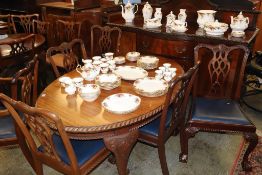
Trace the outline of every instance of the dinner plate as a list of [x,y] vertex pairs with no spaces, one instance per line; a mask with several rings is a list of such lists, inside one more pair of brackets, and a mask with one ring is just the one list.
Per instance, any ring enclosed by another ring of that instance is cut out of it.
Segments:
[[168,83],[165,81],[161,79],[160,80],[155,78],[156,77],[147,77],[145,78],[136,80],[133,85],[134,85],[135,92],[143,96],[150,97],[156,97],[161,96],[167,93],[168,89]]
[[8,37],[8,35],[6,34],[0,34],[0,39],[4,39]]
[[136,80],[140,78],[144,78],[144,77],[148,76],[148,72],[145,70],[139,67],[131,66],[120,66],[116,68],[113,72],[114,73],[117,75],[119,75],[122,79],[127,80]]
[[135,111],[139,106],[141,101],[140,97],[127,93],[117,93],[119,94],[114,94],[109,96],[102,101],[102,106],[108,111],[112,113],[119,114],[126,114]]
[[157,68],[159,60],[157,57],[153,56],[141,56],[140,59],[137,60],[137,66],[142,68],[146,70],[149,70]]

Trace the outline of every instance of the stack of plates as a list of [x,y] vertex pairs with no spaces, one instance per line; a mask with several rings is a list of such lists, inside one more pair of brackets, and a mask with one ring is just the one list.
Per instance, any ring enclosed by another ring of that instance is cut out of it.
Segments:
[[140,59],[137,60],[137,66],[147,70],[149,70],[157,68],[159,60],[157,57],[153,56],[141,56]]
[[127,80],[136,80],[140,78],[144,78],[144,77],[148,76],[148,72],[141,68],[133,66],[120,66],[116,68],[113,72],[115,74],[121,77],[122,79]]
[[168,83],[165,81],[161,79],[157,79],[154,77],[147,77],[145,78],[136,80],[134,83],[134,86],[135,92],[143,96],[150,97],[156,97],[161,96],[167,93],[168,89]]
[[113,74],[102,74],[98,76],[97,76],[95,80],[95,83],[99,85],[101,89],[110,90],[115,88],[119,86],[120,86],[121,82],[121,77],[117,75]]

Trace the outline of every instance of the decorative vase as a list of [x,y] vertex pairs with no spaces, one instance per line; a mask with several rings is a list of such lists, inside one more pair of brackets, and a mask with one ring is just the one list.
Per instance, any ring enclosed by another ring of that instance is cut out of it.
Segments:
[[156,10],[154,14],[154,18],[156,18],[160,19],[161,22],[162,18],[162,15],[161,8],[157,8],[154,10]]
[[183,21],[181,22],[186,22],[186,20],[187,16],[185,12],[186,12],[186,9],[180,9],[180,13],[178,15],[178,20]]

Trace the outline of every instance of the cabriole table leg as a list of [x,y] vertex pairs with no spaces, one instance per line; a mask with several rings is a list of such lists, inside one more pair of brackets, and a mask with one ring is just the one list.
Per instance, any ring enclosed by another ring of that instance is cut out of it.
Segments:
[[136,129],[137,130],[130,131],[126,133],[114,135],[113,136],[104,138],[104,142],[107,148],[111,151],[112,151],[116,159],[116,162],[119,175],[127,175],[127,165],[129,156],[132,149],[137,140],[138,136],[138,130]]

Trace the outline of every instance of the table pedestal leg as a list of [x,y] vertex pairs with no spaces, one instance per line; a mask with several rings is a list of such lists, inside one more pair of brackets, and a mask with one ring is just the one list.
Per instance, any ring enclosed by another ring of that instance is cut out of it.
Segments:
[[127,165],[129,156],[132,149],[137,140],[138,136],[138,130],[132,130],[134,131],[130,131],[127,133],[116,135],[110,137],[104,138],[104,142],[107,148],[111,151],[112,151],[115,157],[118,171],[119,175],[127,175]]

